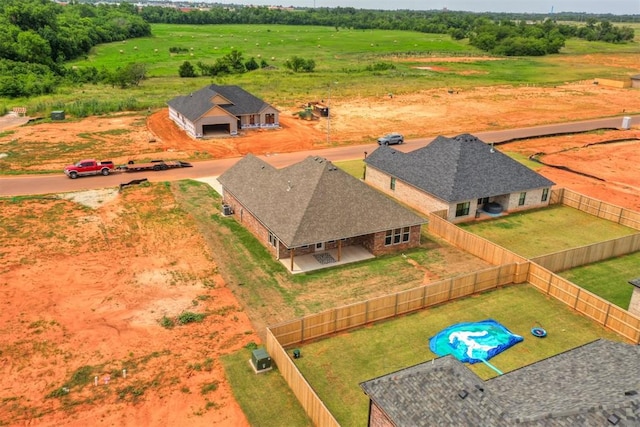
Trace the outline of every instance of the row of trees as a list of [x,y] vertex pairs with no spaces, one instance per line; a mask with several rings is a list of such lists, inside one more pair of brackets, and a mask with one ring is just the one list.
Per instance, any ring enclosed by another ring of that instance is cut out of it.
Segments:
[[69,70],[65,69],[63,62],[88,54],[93,45],[151,35],[150,24],[137,14],[137,8],[131,3],[93,6],[85,4],[70,3],[64,6],[49,0],[1,0],[0,5],[0,83],[0,96],[30,96],[51,92]]
[[[245,61],[242,53],[235,49],[229,53],[218,59],[214,64],[208,64],[201,61],[197,62],[196,65],[202,76],[215,76],[231,74],[239,74],[258,69],[268,67],[268,64],[263,58],[259,65],[253,56]],[[179,68],[179,77],[194,77],[198,76],[196,69],[189,61],[185,61]]]

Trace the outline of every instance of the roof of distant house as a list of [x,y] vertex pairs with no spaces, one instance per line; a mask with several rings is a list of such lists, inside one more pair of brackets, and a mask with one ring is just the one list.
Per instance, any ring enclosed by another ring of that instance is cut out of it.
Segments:
[[324,158],[311,156],[296,164],[280,169],[275,168],[253,155],[248,154],[218,178],[224,190],[230,193],[289,248],[320,242],[352,237],[426,223],[425,219],[398,204],[391,199],[340,169]]
[[[221,86],[212,84],[188,95],[175,97],[168,102],[169,106],[182,114],[191,121],[195,121],[215,106],[219,106],[234,116],[240,116],[246,114],[257,113],[271,105],[260,99],[236,85],[231,85]],[[214,103],[213,99],[218,96],[225,101],[218,103]]]
[[388,415],[397,426],[410,426],[414,427],[440,425],[475,426],[479,425],[506,426],[520,425],[527,426],[608,425],[608,418],[620,420],[620,425],[640,425],[640,347],[601,339],[486,381],[482,380],[451,355],[443,357],[361,383],[362,388],[372,401]]
[[507,156],[494,147],[469,134],[464,134],[451,138],[439,136],[426,146],[407,153],[385,146],[380,146],[364,160],[368,164],[447,202],[456,202],[479,198],[489,197],[541,188],[551,187],[554,183],[546,178]]

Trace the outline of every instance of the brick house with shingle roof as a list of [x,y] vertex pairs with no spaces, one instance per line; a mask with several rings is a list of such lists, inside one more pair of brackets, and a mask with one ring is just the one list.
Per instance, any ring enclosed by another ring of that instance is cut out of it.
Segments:
[[420,229],[426,220],[400,205],[393,200],[338,168],[324,158],[311,156],[300,162],[278,170],[254,155],[249,154],[217,178],[222,186],[224,203],[230,206],[236,219],[255,234],[277,259],[282,259],[352,245],[360,245],[375,255],[416,247],[420,244]]
[[372,186],[425,213],[444,210],[448,212],[447,219],[452,222],[459,222],[474,218],[477,211],[496,208],[500,211],[513,211],[548,206],[550,188],[554,183],[499,151],[492,146],[469,134],[464,134],[451,138],[440,136],[424,147],[405,153],[386,146],[380,146],[364,160],[367,166],[365,180]]
[[361,383],[361,387],[370,399],[369,427],[468,426],[613,426],[640,426],[640,347],[601,339],[486,381],[482,380],[454,357],[449,355]]
[[216,135],[237,135],[238,129],[251,128],[279,128],[279,111],[272,106],[236,85],[221,86],[211,84],[187,96],[179,96],[172,99],[168,102],[170,119],[172,120],[191,137],[198,138],[210,137]]

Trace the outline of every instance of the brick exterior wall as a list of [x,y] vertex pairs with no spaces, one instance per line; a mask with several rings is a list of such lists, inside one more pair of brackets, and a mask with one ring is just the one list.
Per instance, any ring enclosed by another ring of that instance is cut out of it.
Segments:
[[[395,190],[391,190],[391,176],[373,167],[367,165],[365,180],[371,186],[423,213],[428,213],[443,210],[448,210],[447,220],[453,223],[458,223],[473,220],[478,209],[477,199],[469,200],[470,205],[468,215],[456,217],[456,211],[457,203],[448,203],[432,196],[400,180],[395,181]],[[519,205],[520,192],[508,194],[491,198],[490,201],[498,203],[503,206],[503,210],[509,212],[515,212],[523,210],[548,206],[550,198],[550,190],[546,201],[542,201],[543,189],[526,190],[525,205]]]
[[[401,243],[385,246],[386,231],[379,232],[372,234],[360,236],[327,242],[325,242],[323,251],[337,248],[339,243],[344,247],[354,245],[360,245],[376,256],[383,254],[391,253],[416,247],[420,244],[420,225],[415,225],[410,228],[409,241]],[[229,205],[233,212],[233,217],[253,234],[270,252],[276,259],[283,259],[291,257],[291,251],[278,241],[278,247],[275,247],[269,243],[269,232],[265,226],[253,215],[249,211],[245,210],[239,201],[235,197],[223,190],[223,204]],[[305,255],[315,252],[315,245],[313,244],[305,248],[295,248],[295,256]]]
[[376,405],[372,401],[370,406],[369,423],[369,427],[395,427],[393,423],[389,419],[385,413]]
[[391,190],[391,176],[373,167],[367,165],[365,176],[365,182],[375,188],[392,197],[421,212],[426,213],[447,209],[448,205],[446,202],[432,197],[426,194],[422,191],[400,180],[396,180],[395,185],[395,190]]

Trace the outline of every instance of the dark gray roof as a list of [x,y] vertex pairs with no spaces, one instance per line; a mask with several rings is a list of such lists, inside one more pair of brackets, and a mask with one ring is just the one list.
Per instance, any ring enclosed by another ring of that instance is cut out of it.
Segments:
[[215,96],[220,95],[226,99],[231,103],[217,104],[222,108],[235,116],[258,113],[270,105],[236,85],[220,86],[211,84],[187,96],[179,96],[172,99],[168,102],[169,106],[179,112],[192,121],[196,120],[216,105],[211,101]]
[[640,288],[640,278],[635,278],[637,279],[633,279],[628,282],[629,283],[634,286]]
[[[359,384],[369,398],[393,420],[397,426],[409,426],[413,427],[439,425],[474,426],[482,425],[501,426],[574,426],[578,425],[601,426],[610,425],[607,419],[614,415],[619,419],[618,426],[640,426],[640,347],[606,340],[599,340],[486,381],[481,380],[452,356],[447,356]],[[463,389],[468,393],[464,399],[458,395]]]
[[474,136],[466,134],[450,138],[439,136],[426,146],[408,153],[404,153],[385,146],[380,146],[365,159],[366,163],[430,194],[450,203],[486,197],[490,197],[541,188],[551,187],[554,183],[495,149]]
[[381,193],[336,167],[324,158],[311,156],[300,162],[282,169],[276,169],[253,155],[249,154],[220,176],[219,180],[225,193],[230,193],[289,248],[318,242],[362,235],[380,231],[425,223],[426,220],[400,205]]

